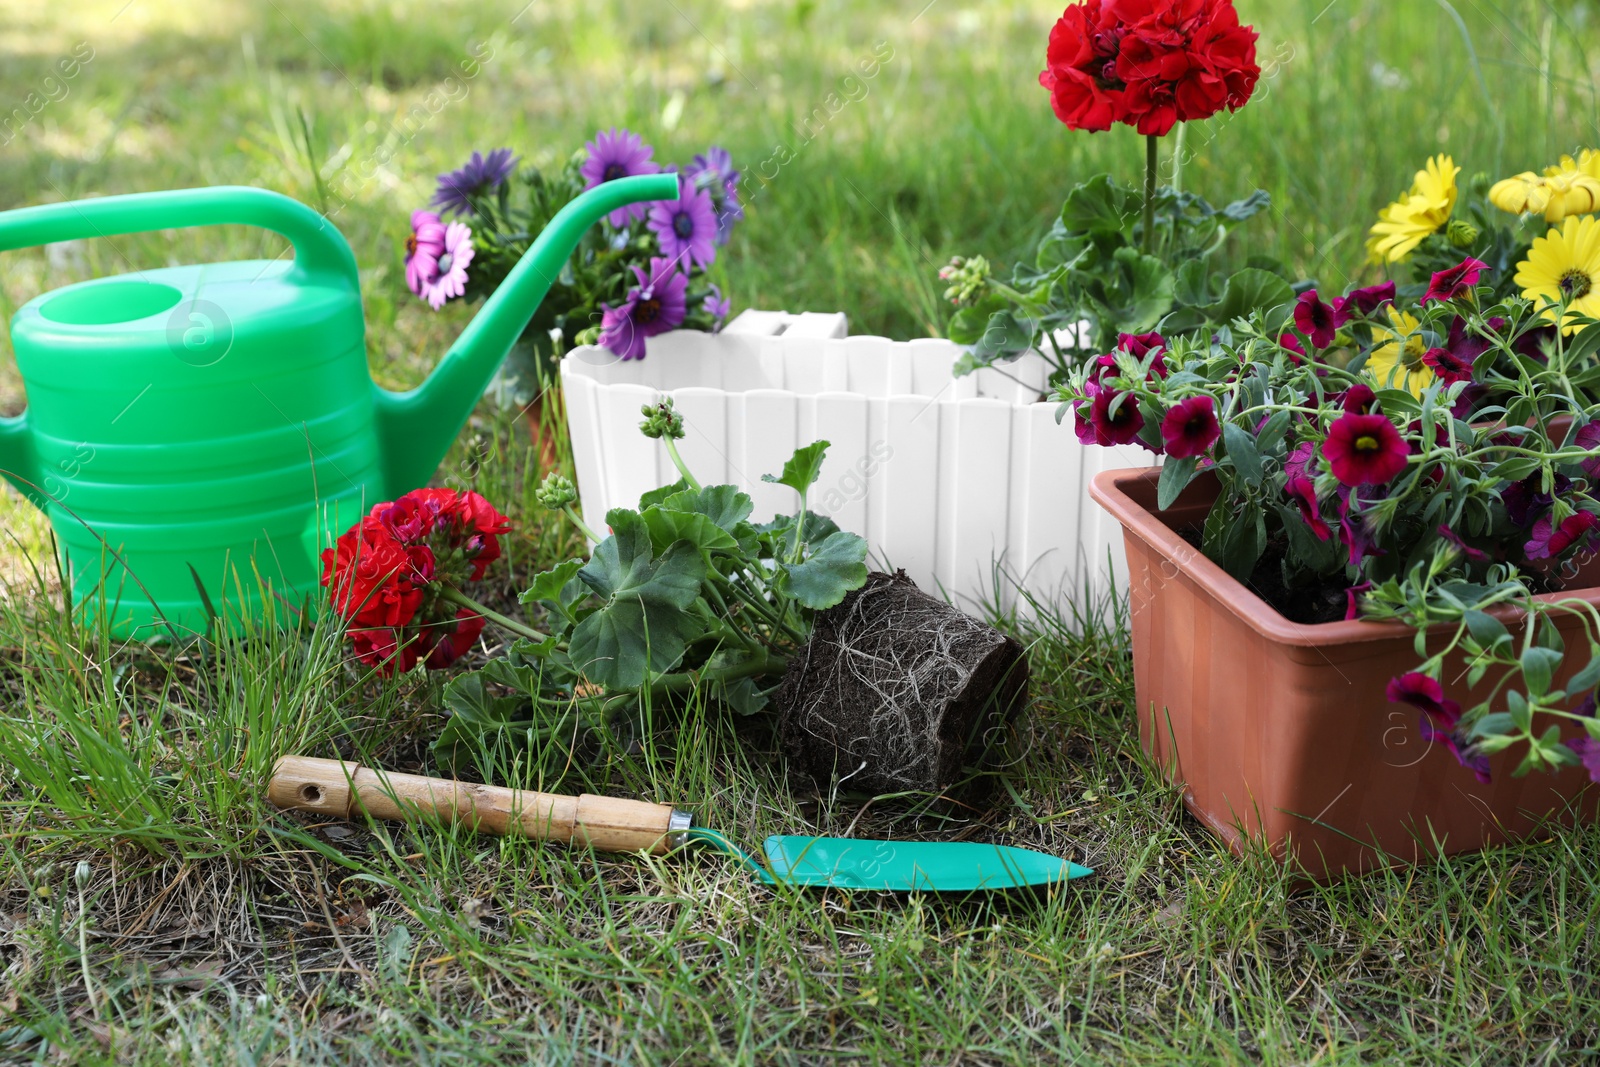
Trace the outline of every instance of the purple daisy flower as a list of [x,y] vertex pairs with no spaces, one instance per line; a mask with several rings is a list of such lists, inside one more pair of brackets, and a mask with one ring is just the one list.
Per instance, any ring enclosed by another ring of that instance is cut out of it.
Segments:
[[467,278],[467,267],[475,257],[470,228],[459,222],[452,222],[445,229],[444,250],[437,260],[433,277],[424,281],[420,294],[435,311],[449,299],[463,295]]
[[705,154],[696,155],[684,172],[685,176],[693,180],[698,188],[707,188],[713,192],[717,226],[716,243],[723,246],[730,238],[734,224],[745,218],[737,187],[741,172],[733,167],[730,153],[719,146],[712,146]]
[[521,157],[513,157],[511,148],[502,148],[489,151],[487,158],[475,150],[467,163],[457,170],[438,175],[438,185],[430,206],[459,215],[474,216],[475,212],[470,202],[470,196],[499,186],[513,170]]
[[[614,127],[608,131],[597,132],[594,140],[585,144],[588,156],[579,169],[586,182],[585,189],[592,189],[606,182],[630,176],[659,173],[662,167],[652,160],[653,148],[643,143],[639,134]],[[644,217],[646,205],[634,203],[612,211],[607,217],[612,226],[619,228],[627,225],[630,220]]]
[[411,221],[412,233],[407,237],[405,262],[407,286],[418,297],[424,296],[424,286],[437,275],[437,259],[445,250],[445,227],[437,214],[424,210],[418,210],[412,213]]
[[673,201],[658,201],[650,206],[647,225],[657,236],[663,255],[675,261],[689,260],[696,266],[705,268],[715,260],[715,243],[717,223],[710,194],[707,190],[695,188],[692,183],[680,181],[680,199]]
[[687,274],[679,270],[675,261],[665,258],[651,258],[649,275],[636,265],[632,268],[639,282],[638,286],[630,291],[622,304],[615,308],[602,304],[602,329],[599,343],[624,360],[643,359],[646,338],[669,331],[682,323],[686,313]]
[[711,332],[716,333],[720,331],[731,310],[731,301],[723,296],[719,287],[713,284],[710,289],[702,304],[702,309],[714,319]]

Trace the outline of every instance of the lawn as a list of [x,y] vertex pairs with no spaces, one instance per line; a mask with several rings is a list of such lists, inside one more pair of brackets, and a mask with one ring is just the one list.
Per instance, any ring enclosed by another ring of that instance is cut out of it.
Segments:
[[[1115,626],[1075,635],[1047,620],[1018,626],[1032,657],[1035,695],[987,788],[956,800],[852,797],[790,780],[768,726],[697,704],[565,778],[561,787],[672,801],[749,844],[774,831],[997,840],[1065,855],[1099,873],[1046,894],[966,899],[771,890],[705,852],[645,860],[392,825],[319,824],[272,811],[261,788],[280,754],[343,755],[395,769],[422,770],[441,720],[438,676],[373,680],[353,666],[333,627],[261,631],[205,646],[128,646],[84,625],[63,607],[47,524],[7,489],[0,603],[0,1060],[79,1063],[674,1062],[1574,1063],[1600,1061],[1600,829],[1551,832],[1521,846],[1300,891],[1264,855],[1233,856],[1184,812],[1180,796],[1149,772],[1131,732],[1132,676],[1126,634]],[[1051,4],[818,0],[638,3],[123,0],[61,4],[0,0],[0,111],[47,101],[0,132],[0,208],[114,193],[237,182],[281,190],[330,213],[361,263],[372,375],[390,388],[418,383],[474,309],[429,310],[405,290],[401,260],[408,215],[471,150],[509,145],[541,165],[563,161],[601,126],[628,125],[675,161],[719,143],[745,168],[751,214],[715,267],[735,306],[846,311],[856,332],[911,338],[943,330],[936,268],[953,254],[980,252],[1007,266],[1046,229],[1068,185],[1103,168],[1134,180],[1143,149],[1133,132],[1068,134],[1037,86]],[[1600,140],[1600,11],[1591,0],[1240,0],[1241,17],[1259,27],[1263,80],[1250,107],[1188,129],[1183,184],[1219,202],[1265,187],[1274,206],[1235,236],[1228,255],[1272,254],[1331,288],[1377,276],[1363,261],[1364,228],[1432,152],[1498,178]],[[490,596],[509,611],[527,578],[579,546],[532,505],[539,466],[518,416],[483,404],[439,478],[481,490],[518,521]],[[281,243],[250,230],[216,227],[8,253],[0,286],[6,316],[37,293],[86,277],[150,266],[275,255]],[[0,414],[26,404],[7,342],[0,353]],[[70,55],[76,76],[46,83]],[[479,661],[504,640],[490,628]]]

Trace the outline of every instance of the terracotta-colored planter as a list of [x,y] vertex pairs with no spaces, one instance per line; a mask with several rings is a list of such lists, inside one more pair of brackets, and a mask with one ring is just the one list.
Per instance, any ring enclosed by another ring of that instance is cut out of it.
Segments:
[[[1108,471],[1093,478],[1089,494],[1123,523],[1128,564],[1136,695],[1142,746],[1182,788],[1189,809],[1239,852],[1248,839],[1264,840],[1273,855],[1316,880],[1480,848],[1531,835],[1546,818],[1567,824],[1595,819],[1600,795],[1580,768],[1512,777],[1520,752],[1501,753],[1492,759],[1492,784],[1482,785],[1443,747],[1423,743],[1414,710],[1385,699],[1388,679],[1417,665],[1413,631],[1397,624],[1356,621],[1308,625],[1291,622],[1187,543],[1175,530],[1202,521],[1218,492],[1214,479],[1196,479],[1167,512],[1156,512],[1157,472]],[[1578,618],[1568,616],[1559,623],[1568,648],[1587,647]],[[1465,706],[1478,698],[1462,683],[1445,690]],[[1600,587],[1560,593],[1600,605]],[[1571,655],[1555,681],[1560,685],[1588,656]],[[1506,612],[1499,617],[1513,628],[1518,613]]]

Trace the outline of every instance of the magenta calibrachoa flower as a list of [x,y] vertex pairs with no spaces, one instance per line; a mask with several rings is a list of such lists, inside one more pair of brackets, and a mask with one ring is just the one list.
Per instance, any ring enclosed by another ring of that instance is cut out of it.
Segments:
[[615,308],[603,305],[601,343],[624,360],[644,358],[646,338],[675,329],[685,319],[688,278],[672,259],[652,258],[648,275],[639,267],[633,267],[639,284],[629,292],[623,303]]
[[1453,267],[1434,273],[1421,303],[1425,305],[1434,301],[1447,302],[1469,293],[1477,283],[1483,270],[1487,269],[1487,264],[1477,259],[1469,257]]
[[[610,131],[598,132],[593,140],[585,145],[588,155],[580,170],[586,182],[585,189],[592,189],[605,182],[631,176],[659,173],[662,167],[652,160],[653,148],[644,144],[639,134],[613,127]],[[630,220],[643,218],[647,209],[643,204],[635,203],[614,210],[607,217],[612,226],[620,228],[627,225]]]
[[1336,332],[1349,318],[1349,312],[1340,307],[1327,305],[1320,300],[1314,288],[1298,296],[1293,314],[1296,325],[1311,341],[1317,348],[1327,348],[1333,344]]
[[459,169],[438,175],[438,187],[429,206],[460,215],[474,216],[476,212],[469,197],[497,188],[514,169],[520,157],[514,156],[510,148],[493,149],[486,157],[475,150],[468,162]]
[[1352,290],[1345,297],[1337,298],[1333,303],[1334,313],[1348,317],[1355,315],[1366,317],[1372,316],[1385,304],[1394,302],[1396,295],[1396,286],[1392,281]]
[[1076,416],[1079,420],[1078,437],[1096,444],[1103,445],[1126,444],[1136,440],[1145,422],[1138,408],[1137,399],[1132,393],[1101,387],[1093,395],[1087,420],[1080,413]]
[[1577,511],[1555,525],[1549,515],[1540,518],[1534,525],[1531,538],[1524,546],[1525,555],[1531,560],[1548,559],[1561,556],[1574,547],[1581,550],[1593,542],[1600,516],[1588,511]]
[[1206,453],[1218,439],[1221,433],[1213,400],[1210,396],[1194,396],[1180,401],[1168,410],[1162,419],[1161,430],[1166,454],[1171,458],[1177,459],[1200,456]]
[[1420,711],[1419,725],[1425,741],[1442,743],[1462,765],[1471,770],[1479,782],[1490,782],[1488,759],[1472,747],[1460,725],[1462,710],[1458,702],[1445,698],[1439,680],[1419,672],[1409,672],[1392,679],[1387,685],[1387,696],[1391,702],[1408,704]]
[[1405,469],[1411,451],[1392,423],[1385,416],[1347,413],[1334,421],[1322,446],[1322,452],[1336,478],[1345,486],[1373,485],[1388,482]]

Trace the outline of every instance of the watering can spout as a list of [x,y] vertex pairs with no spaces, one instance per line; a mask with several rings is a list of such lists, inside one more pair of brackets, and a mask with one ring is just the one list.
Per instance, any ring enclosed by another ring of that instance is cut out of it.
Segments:
[[674,173],[627,177],[607,182],[577,197],[560,210],[458,338],[426,382],[411,390],[399,393],[376,389],[376,406],[385,474],[385,489],[391,497],[422,485],[432,476],[511,347],[516,342],[588,228],[612,211],[635,202],[676,199],[680,180]]

